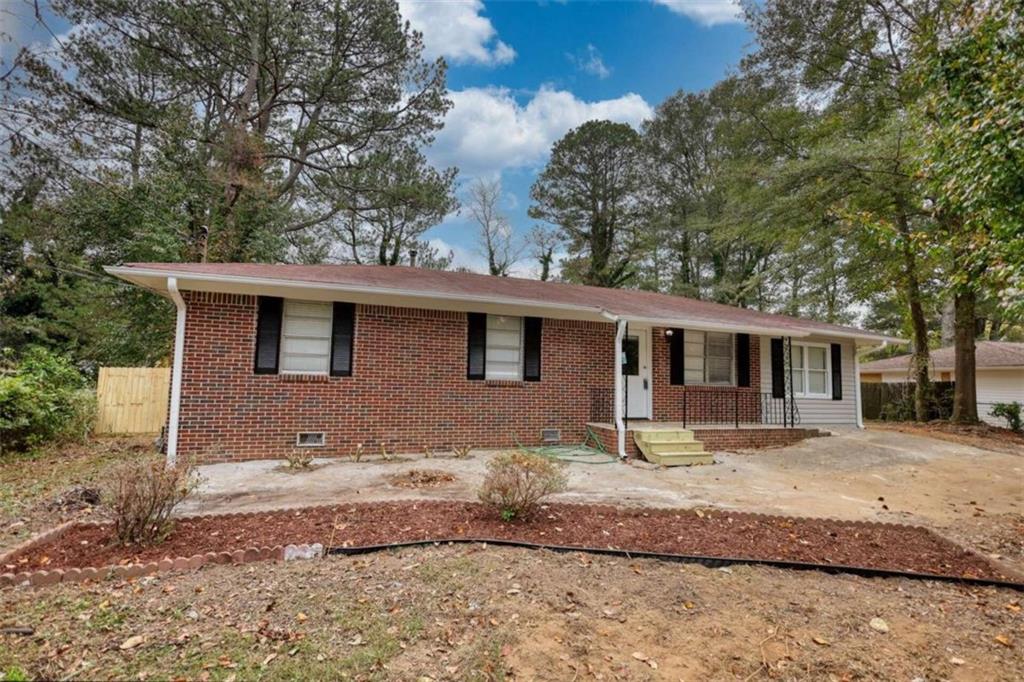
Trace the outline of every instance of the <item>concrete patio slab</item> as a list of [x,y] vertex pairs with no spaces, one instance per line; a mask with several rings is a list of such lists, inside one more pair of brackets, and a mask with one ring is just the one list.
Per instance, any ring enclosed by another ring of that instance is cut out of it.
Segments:
[[[957,519],[980,503],[989,514],[1024,513],[1024,458],[918,436],[892,432],[848,430],[783,448],[742,453],[715,453],[716,465],[657,469],[646,463],[568,464],[569,490],[551,499],[561,501],[661,507],[711,506],[726,509],[790,515],[924,523],[940,526]],[[208,465],[199,469],[204,480],[198,494],[182,506],[183,514],[253,511],[300,506],[403,499],[474,499],[489,460],[496,452],[475,451],[469,459],[409,457],[384,460],[322,460],[310,471],[289,472],[280,460]],[[393,486],[388,477],[415,469],[441,470],[452,474],[456,480],[433,488],[411,489]]]

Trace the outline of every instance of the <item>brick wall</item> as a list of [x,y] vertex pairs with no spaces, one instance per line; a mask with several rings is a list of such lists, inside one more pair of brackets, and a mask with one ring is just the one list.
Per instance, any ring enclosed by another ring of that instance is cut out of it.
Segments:
[[613,324],[557,320],[543,321],[541,382],[470,381],[466,379],[466,313],[359,305],[356,312],[353,377],[254,375],[256,297],[185,291],[187,314],[179,443],[179,453],[207,462],[281,457],[293,450],[297,431],[325,431],[326,445],[313,451],[321,457],[351,454],[358,442],[376,451],[382,443],[392,452],[421,451],[424,446],[439,449],[455,446],[506,447],[515,442],[538,443],[542,428],[561,428],[562,442],[582,442],[594,394],[612,389]]
[[[791,445],[802,440],[823,435],[816,429],[792,428],[743,428],[737,429],[717,428],[715,429],[694,429],[694,438],[702,443],[706,452],[731,451],[741,449],[756,449]],[[617,436],[614,428],[592,426],[592,431],[609,453],[617,453]],[[632,458],[643,458],[635,442],[633,429],[628,429],[626,435],[626,455]]]
[[663,328],[653,328],[652,333],[652,357],[653,421],[684,421],[684,394],[690,393],[686,406],[686,423],[729,423],[738,407],[740,423],[760,423],[761,395],[761,369],[759,336],[750,335],[750,387],[675,385],[670,384],[670,353],[668,341]]

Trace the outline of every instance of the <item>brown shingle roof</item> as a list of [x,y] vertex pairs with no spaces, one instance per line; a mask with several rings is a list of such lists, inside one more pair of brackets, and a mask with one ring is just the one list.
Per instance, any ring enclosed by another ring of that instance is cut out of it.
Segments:
[[[1024,366],[1024,343],[992,341],[977,341],[976,346],[976,367],[981,368],[1020,367]],[[861,364],[860,372],[908,371],[912,355],[901,355],[893,357]],[[954,368],[955,351],[953,347],[946,347],[929,352],[933,369],[949,370]]]
[[871,339],[899,341],[891,337],[850,327],[772,314],[679,296],[627,289],[613,289],[509,277],[502,277],[400,266],[256,264],[248,263],[130,263],[121,268],[110,268],[114,275],[135,280],[133,271],[148,271],[189,274],[190,278],[217,277],[245,278],[369,288],[392,293],[408,292],[445,297],[487,297],[506,302],[527,304],[531,303],[601,310],[617,316],[648,320],[687,320],[778,329],[807,334],[833,334]]

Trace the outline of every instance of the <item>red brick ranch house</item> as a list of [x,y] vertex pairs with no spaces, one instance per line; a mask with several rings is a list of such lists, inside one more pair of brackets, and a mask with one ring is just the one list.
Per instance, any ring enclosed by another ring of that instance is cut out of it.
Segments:
[[706,460],[705,449],[788,443],[827,425],[861,426],[856,348],[899,340],[862,330],[663,294],[412,268],[343,265],[186,264],[141,263],[109,268],[109,273],[168,296],[178,308],[167,437],[168,458],[186,455],[200,462],[279,458],[297,448],[315,448],[319,456],[348,456],[361,444],[369,451],[410,452],[463,446],[496,448],[522,444],[583,442],[589,429],[612,453],[639,454],[667,464]]

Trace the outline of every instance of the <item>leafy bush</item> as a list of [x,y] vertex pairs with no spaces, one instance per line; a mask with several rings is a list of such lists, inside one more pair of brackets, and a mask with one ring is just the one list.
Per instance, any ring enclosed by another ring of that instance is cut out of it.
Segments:
[[68,359],[40,347],[31,347],[16,359],[11,349],[3,349],[0,359],[0,448],[15,451],[22,451],[49,440],[64,439],[82,440],[89,435],[95,414],[95,396],[84,377]]
[[480,501],[498,512],[503,521],[508,521],[529,516],[544,497],[565,490],[567,482],[561,464],[542,456],[522,451],[500,454],[489,462],[486,476],[478,494]]
[[1021,432],[1024,427],[1024,423],[1022,423],[1022,406],[1018,401],[1007,403],[995,403],[991,409],[990,414],[996,417],[1000,417],[1006,420],[1009,428],[1015,432]]
[[170,530],[169,517],[175,507],[193,493],[199,482],[195,469],[188,460],[181,460],[174,466],[167,466],[162,458],[147,457],[124,463],[114,470],[108,492],[105,496],[113,512],[115,535],[122,544],[147,544],[161,540]]

